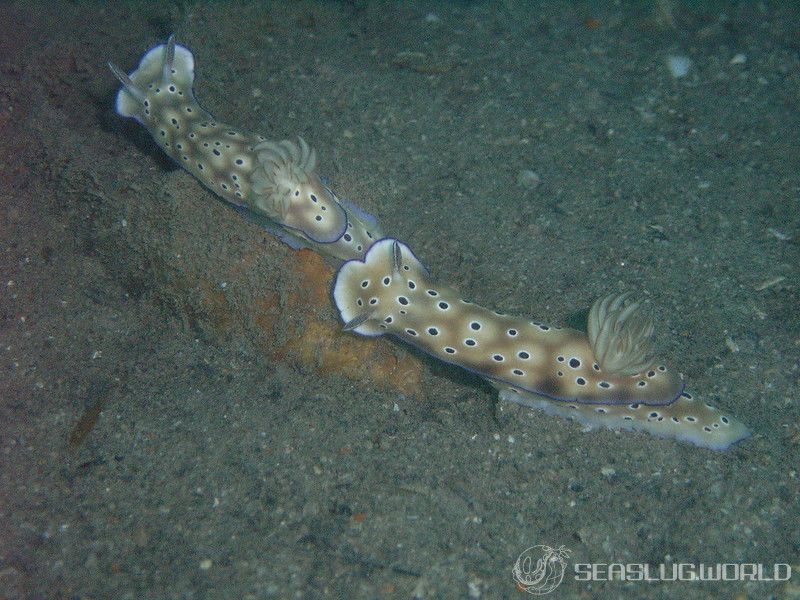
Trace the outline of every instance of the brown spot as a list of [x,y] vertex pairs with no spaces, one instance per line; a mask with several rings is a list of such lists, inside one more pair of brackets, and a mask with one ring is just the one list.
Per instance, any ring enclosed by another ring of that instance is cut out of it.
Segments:
[[224,290],[208,281],[201,282],[202,293],[202,306],[205,310],[205,316],[211,326],[219,333],[226,335],[232,324],[231,308]]
[[91,404],[89,406],[75,424],[71,430],[68,439],[69,446],[74,449],[82,445],[90,433],[96,425],[109,397],[109,385],[102,383],[93,383],[87,392]]
[[[191,271],[173,279],[172,284],[166,295],[178,305],[186,315],[191,327],[197,325],[205,332],[220,338],[223,342],[235,336],[254,336],[264,355],[270,359],[288,362],[323,374],[344,376],[368,388],[375,387],[394,390],[407,395],[421,394],[424,365],[408,354],[402,346],[385,338],[366,338],[344,332],[330,294],[334,271],[321,256],[308,250],[296,252],[270,249],[265,246],[257,246],[237,260],[230,261],[227,272],[215,273],[213,277],[205,272]],[[264,270],[264,265],[280,259],[280,266],[269,270],[271,279],[260,297],[249,297],[243,290],[255,287],[253,271]],[[226,291],[220,288],[219,281],[229,282]]]
[[73,427],[69,435],[69,445],[73,448],[79,447],[85,440],[95,426],[106,403],[106,398],[104,397],[95,401],[83,414]]
[[[366,338],[343,332],[330,296],[330,291],[334,272],[320,256],[308,250],[301,250],[293,255],[292,269],[297,272],[296,288],[281,295],[274,293],[258,302],[254,323],[267,334],[265,350],[271,357],[298,363],[328,375],[341,375],[360,382],[367,386],[375,385],[396,390],[403,394],[414,395],[421,392],[423,365],[386,339]],[[276,338],[286,340],[278,345],[271,344]],[[298,320],[287,316],[302,316]]]

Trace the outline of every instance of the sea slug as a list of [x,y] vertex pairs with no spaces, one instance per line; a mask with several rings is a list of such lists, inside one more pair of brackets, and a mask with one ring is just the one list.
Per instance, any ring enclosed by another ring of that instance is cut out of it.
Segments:
[[374,244],[362,259],[349,260],[340,269],[334,284],[334,300],[347,330],[370,337],[389,333],[441,360],[477,373],[499,390],[501,399],[577,420],[588,426],[645,431],[660,437],[670,437],[720,451],[749,435],[747,428],[735,418],[697,400],[684,389],[682,378],[664,365],[653,361],[651,351],[652,326],[637,303],[629,302],[627,295],[613,295],[596,302],[589,314],[589,335],[495,312],[463,300],[453,288],[435,282],[407,245],[388,237]]
[[133,118],[146,128],[163,151],[210,189],[296,249],[307,247],[340,260],[361,256],[382,235],[375,219],[351,204],[338,198],[325,184],[318,173],[316,152],[300,138],[297,143],[287,140],[276,142],[220,122],[200,106],[193,93],[194,57],[187,48],[176,44],[171,36],[167,43],[155,47],[145,54],[136,70],[128,75],[110,62],[109,67],[122,84],[116,98],[116,112],[121,116]]

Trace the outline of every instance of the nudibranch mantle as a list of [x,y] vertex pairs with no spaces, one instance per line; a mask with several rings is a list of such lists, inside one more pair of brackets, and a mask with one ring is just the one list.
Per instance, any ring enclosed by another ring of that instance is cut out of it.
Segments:
[[[192,87],[194,80],[194,57],[188,49],[175,43],[172,36],[167,43],[157,46],[145,54],[136,70],[128,76],[113,64],[108,65],[123,85],[116,96],[116,112],[122,116],[135,119],[148,130],[162,150],[209,188],[229,203],[244,210],[293,247],[309,247],[324,254],[345,260],[361,256],[382,234],[374,219],[345,205],[323,182],[317,171],[317,154],[301,137],[297,143],[287,140],[275,142],[218,121],[196,101]],[[282,228],[278,232],[272,223]]]
[[[386,238],[374,244],[362,259],[354,259],[344,263],[337,274],[333,295],[346,329],[365,336],[392,334],[437,358],[478,374],[500,390],[501,399],[578,420],[587,425],[646,431],[658,435],[680,439],[708,448],[723,449],[749,434],[741,423],[710,406],[696,401],[685,391],[682,378],[664,365],[653,365],[632,375],[604,372],[594,357],[594,350],[588,336],[576,330],[558,328],[492,311],[461,299],[454,289],[435,282],[408,246],[392,238]],[[624,297],[614,297],[597,310],[592,318],[616,318],[635,309],[629,309]],[[647,323],[643,324],[645,334],[652,327]],[[594,326],[603,329],[602,322]]]

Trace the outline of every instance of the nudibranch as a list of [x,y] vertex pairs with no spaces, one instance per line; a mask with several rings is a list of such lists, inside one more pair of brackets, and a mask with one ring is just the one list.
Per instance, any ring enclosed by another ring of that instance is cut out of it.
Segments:
[[121,116],[133,118],[146,128],[163,151],[210,189],[294,248],[307,247],[342,260],[360,257],[382,235],[375,219],[352,204],[337,197],[326,185],[318,173],[316,152],[301,138],[296,143],[288,140],[272,141],[218,121],[198,104],[193,92],[194,58],[187,48],[176,44],[171,36],[167,43],[159,45],[145,54],[136,70],[128,75],[110,62],[109,67],[122,84],[116,98],[116,112]]
[[643,316],[639,303],[631,302],[627,295],[614,295],[596,302],[589,314],[588,334],[498,313],[461,299],[457,290],[435,282],[407,245],[388,237],[374,244],[363,257],[346,261],[337,272],[333,296],[346,330],[367,336],[392,334],[443,361],[462,367],[483,377],[499,390],[501,399],[577,420],[588,426],[645,431],[658,436],[683,440],[704,447],[721,450],[750,435],[743,423],[686,393],[681,375],[652,360],[652,322]]

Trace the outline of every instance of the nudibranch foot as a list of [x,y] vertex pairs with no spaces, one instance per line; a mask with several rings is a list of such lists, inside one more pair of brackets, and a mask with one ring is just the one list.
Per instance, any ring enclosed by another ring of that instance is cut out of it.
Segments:
[[750,436],[750,432],[744,424],[713,406],[699,401],[687,392],[682,392],[678,399],[669,405],[652,407],[637,403],[621,406],[603,405],[592,406],[575,403],[555,402],[508,385],[497,385],[500,400],[511,402],[542,411],[546,413],[574,420],[591,429],[602,428],[645,432],[661,438],[675,439],[717,451],[723,451]]
[[174,37],[170,37],[167,43],[157,46],[146,53],[135,70],[128,75],[109,62],[110,68],[122,85],[116,97],[116,112],[122,116],[134,118],[148,130],[162,150],[210,189],[231,204],[273,222],[289,234],[280,238],[294,247],[307,246],[321,253],[345,260],[361,256],[382,234],[376,222],[365,217],[366,213],[342,204],[317,173],[317,154],[301,137],[297,143],[287,140],[276,142],[220,122],[200,106],[193,93],[194,57],[188,49],[175,43]]
[[258,226],[277,238],[293,250],[309,249],[313,244],[307,239],[288,229],[281,227],[271,220],[264,216],[254,212],[245,207],[234,207],[241,216],[246,220]]
[[606,372],[596,360],[588,337],[579,331],[554,327],[537,322],[492,311],[461,299],[457,291],[434,281],[408,246],[392,238],[386,238],[374,244],[362,259],[349,260],[339,269],[334,286],[334,301],[348,329],[365,336],[392,334],[439,359],[474,372],[493,382],[503,383],[554,401],[594,405],[628,405],[634,403],[653,406],[673,403],[683,390],[683,381],[679,374],[660,364],[632,375]]

